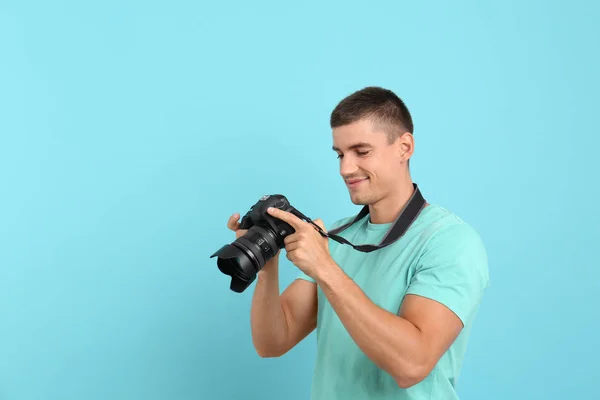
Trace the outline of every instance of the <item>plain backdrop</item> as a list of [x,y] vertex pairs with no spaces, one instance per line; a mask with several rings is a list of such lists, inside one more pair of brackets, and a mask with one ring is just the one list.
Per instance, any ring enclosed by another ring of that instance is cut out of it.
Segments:
[[[458,387],[461,399],[595,399],[600,376],[598,335],[600,279],[597,251],[599,235],[598,175],[599,9],[595,2],[537,1],[493,2],[275,2],[112,1],[82,2],[2,1],[0,13],[0,400],[142,399],[308,399],[316,346],[314,334],[281,359],[258,358],[250,338],[249,313],[253,286],[242,294],[235,294],[209,254],[235,238],[225,225],[233,212],[245,213],[263,194],[284,193],[301,212],[329,223],[357,212],[340,178],[329,127],[329,113],[340,99],[363,86],[378,85],[392,89],[405,100],[414,116],[416,151],[410,167],[426,198],[455,212],[481,232],[489,253],[491,282],[474,329]],[[282,256],[281,287],[286,287],[298,271]]]

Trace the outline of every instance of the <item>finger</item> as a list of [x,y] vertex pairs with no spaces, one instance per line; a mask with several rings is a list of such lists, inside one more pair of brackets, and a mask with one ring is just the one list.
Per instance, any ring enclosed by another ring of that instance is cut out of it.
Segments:
[[293,263],[298,259],[298,249],[295,249],[291,250],[286,250],[286,258]]
[[284,239],[284,243],[286,246],[290,244],[294,243],[300,240],[300,235],[299,235],[296,233],[295,233],[288,236]]
[[287,253],[291,253],[298,249],[300,246],[301,245],[297,242],[293,242],[291,243],[286,245],[285,248],[285,249]]
[[294,215],[290,213],[277,208],[268,208],[267,212],[274,217],[286,222],[290,225],[296,230],[301,229],[306,223]]
[[239,224],[240,225],[238,221],[239,219],[239,215],[240,214],[236,213],[229,217],[227,224],[227,227],[232,230],[235,231],[239,228]]
[[320,219],[316,219],[312,221],[317,225],[324,231],[325,231],[325,226],[322,220]]

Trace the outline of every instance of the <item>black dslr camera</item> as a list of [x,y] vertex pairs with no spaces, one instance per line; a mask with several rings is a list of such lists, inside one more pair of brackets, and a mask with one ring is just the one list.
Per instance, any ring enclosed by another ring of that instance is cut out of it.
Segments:
[[240,229],[248,230],[244,235],[236,239],[233,243],[223,246],[209,258],[218,257],[218,268],[223,274],[231,276],[230,290],[241,294],[255,279],[257,274],[269,260],[275,256],[279,250],[285,247],[284,242],[285,237],[295,232],[292,226],[285,222],[271,216],[266,210],[270,207],[277,208],[291,213],[303,220],[313,222],[308,218],[291,206],[286,197],[282,195],[277,194],[262,196],[257,203],[253,205],[242,219]]

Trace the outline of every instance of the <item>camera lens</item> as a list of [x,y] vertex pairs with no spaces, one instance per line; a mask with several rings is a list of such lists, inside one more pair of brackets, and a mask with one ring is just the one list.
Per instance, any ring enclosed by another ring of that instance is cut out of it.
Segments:
[[218,256],[217,264],[219,269],[223,274],[231,276],[231,282],[230,286],[231,290],[240,293],[244,291],[255,279],[258,272],[262,269],[266,262],[272,258],[278,250],[277,237],[270,229],[262,226],[253,226],[246,234],[238,238],[232,243],[224,246],[212,255],[211,258]]

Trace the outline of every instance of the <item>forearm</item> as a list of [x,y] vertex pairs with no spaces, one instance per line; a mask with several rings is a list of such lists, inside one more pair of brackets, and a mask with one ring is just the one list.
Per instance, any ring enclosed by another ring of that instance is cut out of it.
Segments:
[[252,300],[251,315],[251,326],[253,343],[258,354],[263,357],[278,356],[286,345],[289,329],[281,302],[280,295],[278,271],[279,267],[277,257],[268,262],[274,265],[266,265],[264,269],[259,273]]
[[423,377],[426,362],[424,358],[423,343],[419,329],[410,322],[381,308],[372,302],[365,294],[335,263],[329,267],[321,269],[316,279],[320,287],[348,332],[355,342],[368,357],[378,366],[394,377],[400,386],[410,386]]

